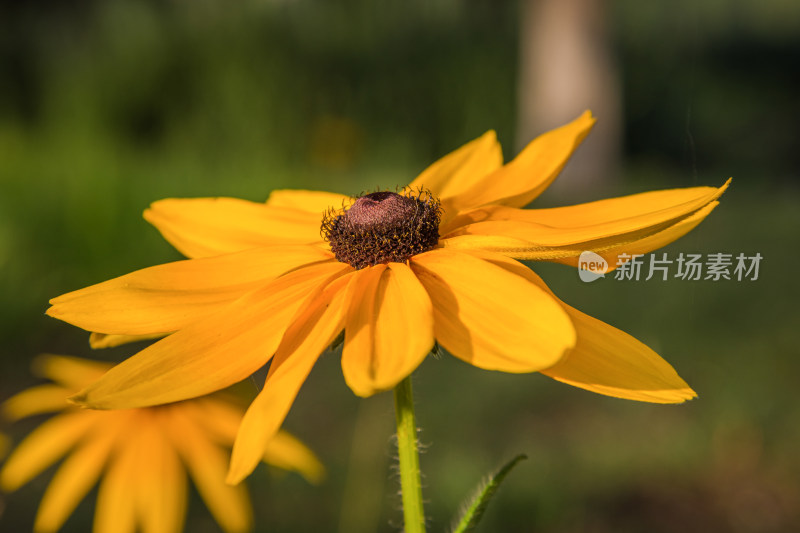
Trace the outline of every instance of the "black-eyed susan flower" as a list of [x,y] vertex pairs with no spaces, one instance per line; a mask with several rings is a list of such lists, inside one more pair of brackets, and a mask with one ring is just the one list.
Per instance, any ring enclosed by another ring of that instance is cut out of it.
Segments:
[[[242,416],[242,409],[230,402],[213,396],[156,407],[109,411],[79,409],[66,401],[67,396],[102,376],[111,365],[76,358],[50,355],[38,357],[34,369],[54,382],[30,388],[8,399],[2,406],[3,414],[13,420],[41,413],[59,413],[38,427],[11,452],[0,471],[0,490],[11,491],[19,488],[62,457],[66,455],[44,494],[35,520],[34,531],[53,532],[59,529],[85,495],[100,478],[94,523],[95,533],[133,531],[173,533],[183,530],[187,499],[187,473],[219,525],[226,532],[249,531],[252,525],[252,512],[245,485],[233,486],[224,483],[230,449]],[[260,459],[270,464],[299,472],[311,481],[317,481],[323,473],[322,467],[311,451],[293,437],[282,431],[266,447]]]
[[535,273],[516,260],[552,261],[575,266],[582,251],[594,251],[614,264],[618,253],[641,254],[663,246],[689,232],[713,210],[724,188],[700,187],[659,191],[560,208],[522,209],[546,189],[595,122],[588,111],[572,122],[538,137],[505,166],[494,132],[489,132],[432,164],[404,190],[372,192],[355,198],[324,192],[282,190],[273,192],[265,204],[228,198],[168,199],[154,203],[144,214],[169,242],[191,259],[148,268],[53,299],[48,314],[90,331],[96,344],[123,342],[128,336],[167,335],[132,357],[74,397],[74,401],[95,408],[140,407],[185,399],[223,388],[246,377],[272,359],[265,386],[245,414],[234,449],[229,480],[237,483],[258,463],[264,445],[278,429],[320,353],[344,330],[342,365],[345,381],[359,397],[394,387],[419,365],[437,341],[451,354],[479,368],[509,372],[541,372],[557,380],[603,394],[643,401],[680,403],[696,395],[667,363],[638,340],[557,300]]

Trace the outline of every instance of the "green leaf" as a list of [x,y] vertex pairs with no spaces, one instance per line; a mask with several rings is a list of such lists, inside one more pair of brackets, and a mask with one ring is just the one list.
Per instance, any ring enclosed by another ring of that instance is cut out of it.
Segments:
[[522,460],[528,457],[524,454],[519,454],[494,473],[483,480],[469,502],[463,506],[460,518],[456,521],[451,529],[452,533],[464,533],[473,531],[481,519],[487,507],[489,502],[494,495],[507,474]]

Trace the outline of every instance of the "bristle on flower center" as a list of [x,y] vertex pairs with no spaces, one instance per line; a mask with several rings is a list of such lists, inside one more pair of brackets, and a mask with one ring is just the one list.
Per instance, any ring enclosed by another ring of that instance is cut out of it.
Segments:
[[322,236],[328,241],[337,260],[347,263],[358,269],[389,262],[405,262],[413,256],[431,249],[437,245],[439,237],[438,229],[441,216],[440,201],[425,190],[415,191],[405,191],[401,194],[385,191],[371,193],[360,196],[348,207],[338,210],[330,209],[323,218],[321,230]]

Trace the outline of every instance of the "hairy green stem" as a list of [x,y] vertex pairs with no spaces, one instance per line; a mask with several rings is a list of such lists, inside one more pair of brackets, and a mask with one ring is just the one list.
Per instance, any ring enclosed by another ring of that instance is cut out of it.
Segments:
[[425,522],[421,488],[417,434],[411,382],[412,377],[408,376],[395,387],[394,393],[400,475],[401,479],[401,491],[404,516],[404,533],[425,533]]

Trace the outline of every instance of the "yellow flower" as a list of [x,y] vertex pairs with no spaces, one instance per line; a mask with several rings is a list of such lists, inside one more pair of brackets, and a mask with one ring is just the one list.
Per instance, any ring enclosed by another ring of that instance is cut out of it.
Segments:
[[[55,474],[44,495],[34,525],[36,532],[57,531],[104,471],[99,488],[94,525],[94,532],[142,531],[170,533],[182,530],[187,498],[186,471],[191,476],[201,496],[223,530],[227,532],[249,531],[252,526],[252,512],[244,485],[230,486],[224,482],[230,448],[242,416],[241,409],[227,401],[210,397],[156,407],[114,411],[81,410],[67,403],[66,397],[103,375],[111,365],[70,357],[48,355],[36,359],[35,371],[55,382],[30,388],[8,399],[3,405],[3,414],[13,420],[41,413],[60,412],[35,430],[11,453],[0,472],[0,488],[6,492],[17,489],[63,456],[69,454]],[[317,481],[323,473],[321,464],[304,445],[285,432],[279,432],[260,458],[270,464],[297,471],[312,481]]]
[[593,250],[614,265],[618,253],[644,254],[688,233],[712,211],[725,188],[701,187],[651,192],[568,207],[522,210],[552,182],[595,122],[588,111],[574,121],[535,139],[514,159],[503,166],[500,146],[491,131],[435,162],[399,193],[377,192],[354,199],[327,192],[278,190],[264,204],[228,198],[168,199],[156,202],[144,214],[169,242],[191,259],[148,268],[53,299],[48,314],[93,332],[96,345],[124,342],[129,335],[169,335],[112,369],[106,376],[74,397],[73,401],[95,408],[135,407],[170,402],[205,394],[244,379],[272,358],[266,384],[246,413],[235,444],[228,481],[239,482],[254,468],[264,445],[281,424],[318,356],[344,330],[342,366],[346,382],[359,397],[392,388],[419,365],[437,341],[451,354],[479,368],[517,373],[538,371],[563,382],[603,394],[643,401],[675,403],[694,397],[694,393],[660,356],[627,334],[571,308],[552,295],[540,278],[516,259],[553,261],[575,266],[582,251]]

